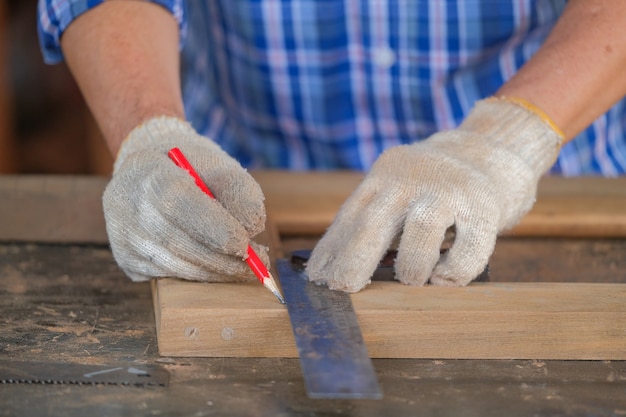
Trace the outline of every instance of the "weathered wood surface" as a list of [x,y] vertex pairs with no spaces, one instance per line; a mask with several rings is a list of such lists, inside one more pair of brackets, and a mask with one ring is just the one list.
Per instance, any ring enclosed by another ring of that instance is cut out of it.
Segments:
[[[508,416],[549,415],[626,415],[626,361],[449,360],[375,359],[374,364],[386,397],[378,402],[329,401],[311,400],[306,397],[298,360],[294,358],[184,358],[159,357],[156,348],[156,338],[149,283],[133,283],[116,267],[106,246],[68,245],[77,235],[48,229],[34,230],[37,222],[24,222],[20,236],[34,236],[33,242],[0,244],[0,350],[4,358],[25,361],[44,361],[62,366],[66,363],[104,364],[112,366],[151,365],[164,366],[172,375],[168,389],[149,389],[109,386],[45,385],[2,385],[0,399],[0,414],[9,416],[160,415],[178,416],[203,415],[249,415],[252,409],[258,416],[288,416],[319,415],[338,416],[421,415],[425,416],[458,415],[489,417],[501,416],[505,409]],[[622,239],[585,239],[507,238],[499,241],[492,259],[492,279],[528,281],[558,276],[558,280],[626,282],[626,241]],[[79,228],[91,224],[54,209],[83,210],[74,199],[65,199],[58,205],[36,203],[41,211],[32,213],[56,221],[67,219],[67,227]],[[4,227],[25,207],[0,196],[0,235],[6,236]],[[282,238],[283,250],[309,247],[315,242]],[[52,244],[38,244],[42,231]],[[255,293],[275,301],[262,288]],[[94,201],[99,204],[100,187],[94,194]],[[81,231],[78,236],[91,236]],[[7,206],[18,209],[6,211]]]
[[182,417],[208,415],[231,416],[352,416],[373,417],[382,415],[431,417],[449,415],[492,417],[508,416],[519,417],[532,415],[595,416],[622,416],[626,411],[626,361],[593,361],[374,359],[374,366],[385,393],[381,401],[314,400],[307,398],[298,358],[175,358],[158,356],[149,287],[147,283],[133,283],[117,268],[106,247],[79,245],[48,245],[25,243],[1,243],[0,249],[0,353],[5,360],[44,362],[62,367],[66,363],[118,366],[161,366],[170,372],[170,385],[166,388],[138,388],[119,386],[96,386],[21,384],[0,385],[0,415],[28,417],[72,417],[116,415]]
[[[108,179],[104,177],[30,176],[7,176],[0,176],[0,240],[54,242],[77,242],[106,243],[107,239],[101,205],[101,195]],[[545,177],[540,182],[537,202],[521,223],[507,234],[518,236],[617,237],[626,237],[626,177],[613,179],[590,177],[573,178]],[[326,230],[341,205],[362,179],[362,174],[351,172],[290,173],[279,171],[253,172],[265,192],[268,215],[273,218],[281,234],[321,234]]]

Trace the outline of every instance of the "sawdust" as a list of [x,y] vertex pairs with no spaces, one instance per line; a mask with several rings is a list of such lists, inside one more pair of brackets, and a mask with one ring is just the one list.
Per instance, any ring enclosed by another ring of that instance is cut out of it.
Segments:
[[145,332],[144,330],[134,329],[127,329],[129,330],[124,330],[123,333],[124,336],[142,336],[146,333]]
[[43,306],[37,306],[36,308],[49,315],[54,316],[59,316],[62,314],[53,309]]
[[82,337],[85,334],[92,331],[92,327],[88,326],[80,326],[78,325],[73,327],[65,326],[51,326],[45,327],[46,331],[53,333],[72,334],[78,337]]
[[73,363],[85,365],[106,365],[110,362],[110,358],[97,356],[83,356],[81,357],[73,357],[72,360]]
[[[44,326],[45,330],[52,333],[65,334],[71,334],[77,337],[83,337],[92,343],[100,343],[100,340],[93,334],[95,333],[105,331],[105,329],[101,329],[90,325],[86,322],[82,322],[81,324],[66,326],[59,325],[49,326]],[[114,333],[128,337],[140,337],[144,335],[146,331],[139,329],[128,329],[121,331],[111,331]],[[53,315],[59,315],[58,313]]]

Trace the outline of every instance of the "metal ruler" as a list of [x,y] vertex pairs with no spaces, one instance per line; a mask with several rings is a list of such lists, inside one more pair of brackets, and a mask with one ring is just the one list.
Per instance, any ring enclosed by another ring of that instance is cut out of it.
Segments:
[[310,398],[323,399],[381,399],[382,395],[372,363],[363,340],[362,336],[349,294],[343,292],[330,290],[325,286],[319,286],[308,281],[303,266],[285,259],[278,259],[277,264],[278,275],[283,290],[305,381],[307,393]]

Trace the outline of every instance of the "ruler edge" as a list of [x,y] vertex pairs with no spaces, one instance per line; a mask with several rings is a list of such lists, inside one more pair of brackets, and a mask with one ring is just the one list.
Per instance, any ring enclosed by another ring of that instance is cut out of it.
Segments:
[[[383,392],[373,362],[363,336],[360,325],[350,294],[339,292],[333,292],[334,295],[345,297],[350,308],[351,309],[342,311],[349,314],[354,318],[356,325],[357,336],[360,343],[359,353],[363,358],[361,365],[367,374],[362,376],[369,378],[369,383],[364,391],[358,392],[342,393],[338,392],[332,394],[319,391],[314,391],[311,383],[310,374],[305,373],[305,368],[310,369],[302,355],[304,353],[298,340],[304,340],[296,335],[296,326],[292,319],[290,304],[285,292],[283,291],[287,304],[287,308],[290,326],[292,330],[294,342],[298,353],[299,361],[305,382],[307,394],[310,398],[317,399],[383,399]],[[303,273],[295,268],[293,264],[286,259],[276,259],[276,266],[280,283],[284,290],[283,283],[285,279],[284,268],[288,268],[292,273],[290,276],[296,279],[300,277],[306,286],[310,286],[313,288],[322,288],[316,284],[310,282],[305,278]],[[353,359],[349,355],[346,359]]]

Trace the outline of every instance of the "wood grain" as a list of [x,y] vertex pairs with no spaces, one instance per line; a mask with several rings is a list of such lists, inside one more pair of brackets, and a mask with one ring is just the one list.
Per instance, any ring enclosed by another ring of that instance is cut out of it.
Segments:
[[[626,237],[626,177],[614,178],[586,177],[569,178],[557,177],[543,177],[539,184],[537,201],[532,209],[516,227],[503,234],[513,236],[556,236],[579,237]],[[352,172],[309,173],[287,173],[279,171],[265,171],[253,173],[264,189],[267,208],[274,218],[281,233],[292,234],[304,233],[321,234],[329,226],[341,205],[362,180],[363,174]]]
[[252,173],[263,189],[266,199],[266,208],[274,220],[281,234],[322,234],[332,222],[341,205],[356,188],[363,178],[363,174],[348,171],[314,172],[257,171]]
[[[107,239],[100,197],[109,178],[92,176],[25,176],[7,175],[0,177],[0,240],[43,242],[77,242],[106,243]],[[518,225],[505,235],[514,236],[609,237],[626,237],[626,177],[613,179],[592,177],[569,178],[545,177],[540,181],[537,203]],[[299,173],[279,171],[253,172],[265,192],[268,215],[273,218],[281,235],[292,234],[320,235],[327,229],[341,205],[363,178],[363,174],[352,172],[327,172]]]
[[0,175],[0,240],[14,241],[68,243],[108,243],[101,200],[106,181],[103,177],[88,176],[26,175]]
[[[351,296],[370,355],[375,358],[532,359],[626,359],[626,284],[502,283],[477,283],[463,288],[409,287],[393,282],[375,282],[363,291]],[[153,283],[160,355],[172,356],[247,357],[297,357],[286,308],[275,301],[272,295],[255,284],[198,284],[169,279],[161,279]]]
[[567,178],[557,177],[543,177],[539,184],[537,200],[533,208],[509,234],[517,236],[555,236],[578,237],[626,237],[626,177],[612,178],[588,177]]

